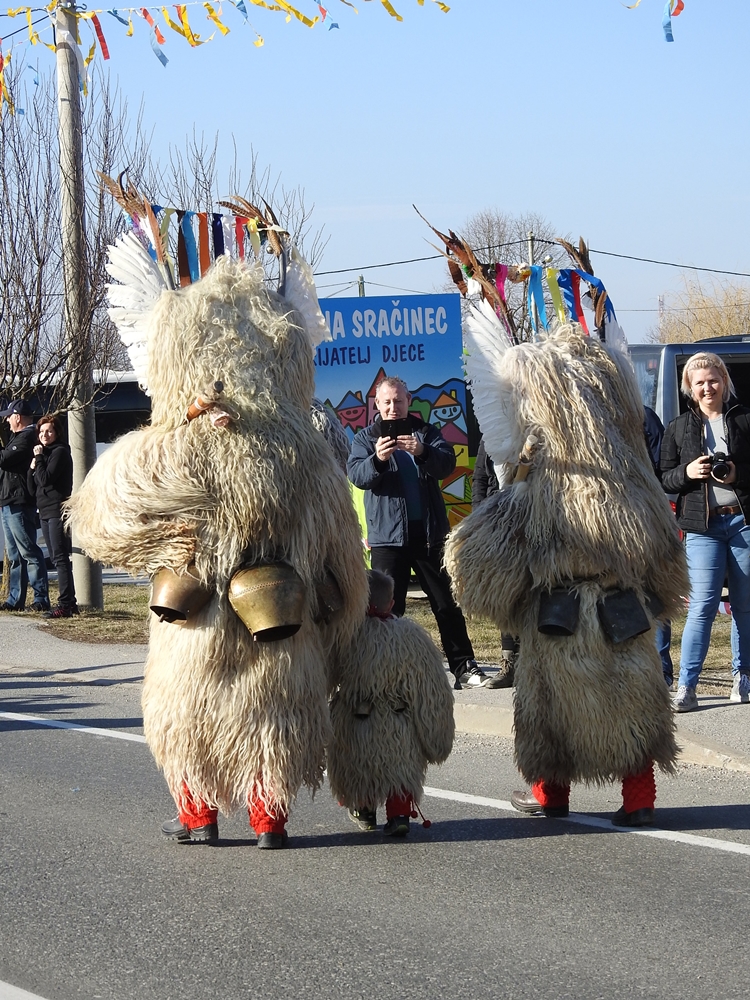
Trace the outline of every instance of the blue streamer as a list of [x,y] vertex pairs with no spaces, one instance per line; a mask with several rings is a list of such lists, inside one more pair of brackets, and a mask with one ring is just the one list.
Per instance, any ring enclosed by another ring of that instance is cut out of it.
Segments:
[[[606,288],[601,280],[581,270],[576,269],[575,273],[601,293],[606,292]],[[616,321],[615,311],[608,293],[605,302],[605,312],[607,319]]]
[[115,18],[121,23],[127,27],[129,27],[129,21],[120,16],[117,9],[112,9],[107,11],[109,14]]
[[329,31],[335,28],[339,30],[339,24],[335,22],[331,22],[329,26]]
[[243,16],[246,21],[248,18],[248,13],[245,5],[244,0],[234,0],[236,8],[240,10]]
[[201,278],[198,252],[192,225],[192,220],[196,213],[193,211],[185,211],[185,212],[180,222],[180,226],[184,239],[190,274],[191,282],[196,282]]
[[572,269],[560,269],[557,276],[558,284],[562,292],[565,305],[572,322],[577,322],[577,315],[575,301],[571,278]]
[[151,28],[149,38],[152,49],[154,53],[165,68],[169,60],[161,49],[155,35],[155,31]]
[[528,311],[531,318],[532,326],[535,333],[538,332],[535,315],[532,303],[536,302],[536,307],[542,327],[546,330],[548,329],[548,323],[542,283],[542,272],[543,268],[540,266],[531,266],[528,287]]
[[666,42],[673,42],[674,40],[672,29],[672,23],[671,16],[672,4],[671,0],[667,0],[666,6],[665,6],[662,24],[665,36]]

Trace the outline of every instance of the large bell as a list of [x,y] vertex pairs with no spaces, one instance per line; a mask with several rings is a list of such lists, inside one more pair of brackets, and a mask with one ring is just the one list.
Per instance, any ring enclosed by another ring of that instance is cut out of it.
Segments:
[[543,591],[540,595],[538,618],[538,631],[546,635],[568,637],[574,634],[578,626],[580,606],[580,597],[578,591],[567,588],[556,588],[550,591]]
[[195,564],[190,564],[185,574],[179,575],[170,569],[164,568],[158,571],[152,579],[152,587],[150,609],[163,621],[180,624],[195,617],[210,600],[214,591],[203,586],[198,578]]
[[597,601],[597,610],[601,625],[606,635],[616,644],[635,637],[649,630],[651,626],[645,611],[635,591],[630,589],[610,591]]
[[307,587],[292,566],[283,562],[246,567],[235,572],[229,585],[229,600],[234,610],[257,641],[278,641],[292,636],[300,629],[303,619]]

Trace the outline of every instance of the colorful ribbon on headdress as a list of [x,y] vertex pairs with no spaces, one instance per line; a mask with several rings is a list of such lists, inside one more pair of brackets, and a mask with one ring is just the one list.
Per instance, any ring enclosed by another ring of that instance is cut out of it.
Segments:
[[199,228],[199,256],[200,272],[201,276],[205,275],[211,264],[209,241],[209,234],[207,213],[203,212],[197,213]]
[[[606,289],[603,283],[600,279],[581,270],[576,270],[574,273],[588,283],[600,293],[606,293]],[[615,310],[607,293],[604,304],[606,318],[616,322]]]
[[245,227],[249,220],[245,217],[241,216],[235,216],[235,235],[238,258],[244,261],[245,255],[244,239]]
[[[548,323],[542,283],[542,266],[534,265],[529,267],[527,302],[528,311],[534,332],[538,334],[537,315],[542,326],[547,331]],[[533,306],[536,305],[536,312]]]
[[222,222],[222,215],[219,213],[212,213],[212,238],[213,242],[214,260],[225,254],[224,236]]
[[580,298],[580,275],[574,269],[560,269],[557,275],[557,282],[562,292],[571,320],[580,324],[586,333],[589,333]]
[[564,324],[567,320],[567,316],[557,279],[558,271],[553,268],[546,268],[546,277],[552,303],[559,322]]

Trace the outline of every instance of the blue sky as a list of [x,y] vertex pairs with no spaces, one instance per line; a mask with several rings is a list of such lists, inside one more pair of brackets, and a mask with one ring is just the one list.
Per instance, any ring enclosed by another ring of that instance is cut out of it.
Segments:
[[[614,0],[453,0],[446,15],[430,0],[392,0],[404,21],[397,23],[377,1],[354,0],[358,14],[338,0],[327,3],[339,30],[318,23],[313,29],[248,4],[251,24],[266,39],[263,48],[253,46],[255,35],[228,2],[222,14],[232,33],[194,50],[164,27],[169,65],[164,69],[150,51],[146,22],[136,17],[134,38],[107,13],[100,18],[113,57],[107,65],[134,110],[142,99],[157,155],[195,128],[210,137],[217,131],[228,163],[234,134],[241,161],[252,149],[289,187],[301,185],[315,208],[313,220],[330,238],[320,271],[430,255],[430,232],[412,210],[412,201],[438,228],[459,230],[467,217],[484,208],[543,214],[561,234],[583,235],[593,249],[750,273],[747,249],[748,192],[747,65],[750,13],[747,4],[720,4],[713,0],[685,0],[685,11],[673,21],[675,42],[666,44],[661,27],[663,0],[644,0],[635,11]],[[681,288],[683,271],[593,254],[630,341],[640,341],[656,319],[657,296]],[[439,260],[364,272],[370,294],[441,289],[446,278]],[[190,6],[191,26],[208,36],[211,27],[201,6]],[[52,55],[38,46],[14,57],[51,65]],[[321,295],[335,293],[339,278],[320,277]],[[318,12],[313,0],[297,0],[296,6],[311,16]],[[0,17],[0,28],[5,34],[23,24]]]

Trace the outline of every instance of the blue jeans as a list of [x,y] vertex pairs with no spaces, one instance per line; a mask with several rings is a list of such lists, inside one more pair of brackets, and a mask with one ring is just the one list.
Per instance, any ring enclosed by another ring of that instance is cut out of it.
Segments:
[[728,575],[729,591],[736,641],[733,636],[733,670],[741,664],[745,666],[744,672],[750,672],[750,526],[746,525],[742,515],[711,516],[706,534],[686,532],[686,550],[691,589],[688,615],[683,634],[679,681],[679,686],[696,687],[709,645],[712,625],[718,609],[725,575]]
[[10,566],[8,602],[20,610],[25,609],[27,582],[31,585],[34,596],[34,602],[49,608],[47,571],[43,553],[36,541],[37,533],[35,509],[29,506],[12,504],[4,506],[0,509],[5,542],[5,548]]
[[673,683],[673,666],[670,651],[672,630],[670,621],[666,621],[656,624],[656,628],[655,640],[658,653],[659,652],[664,679],[668,686],[671,687]]

